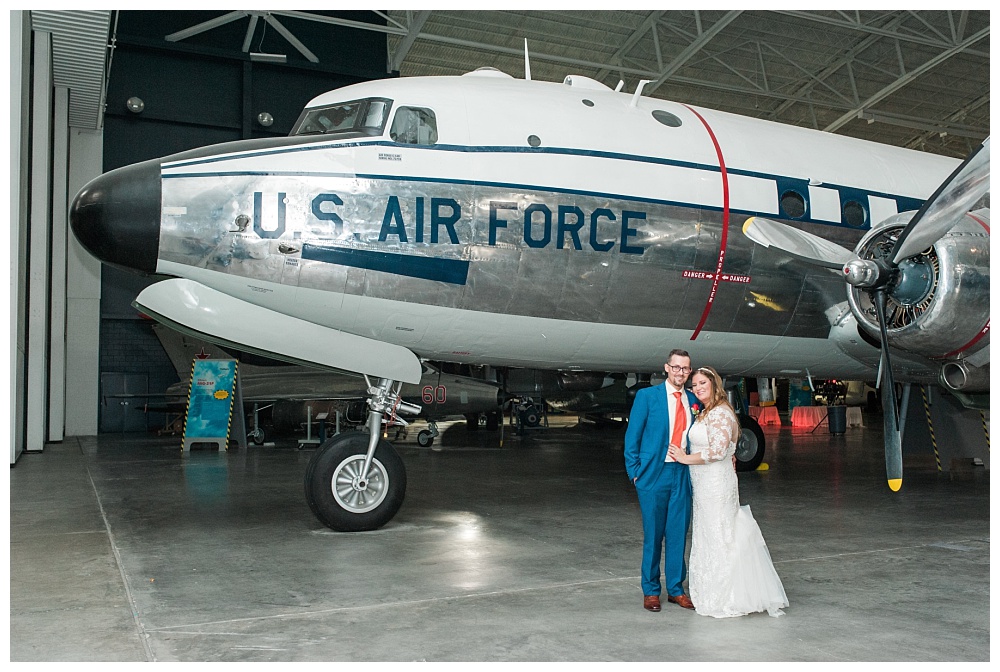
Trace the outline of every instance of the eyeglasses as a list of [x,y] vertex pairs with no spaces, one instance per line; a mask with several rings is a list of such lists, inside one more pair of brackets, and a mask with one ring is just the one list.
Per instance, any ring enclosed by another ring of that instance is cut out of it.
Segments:
[[678,366],[668,365],[668,367],[672,372],[677,373],[687,373],[691,372],[691,368],[686,366],[684,367]]

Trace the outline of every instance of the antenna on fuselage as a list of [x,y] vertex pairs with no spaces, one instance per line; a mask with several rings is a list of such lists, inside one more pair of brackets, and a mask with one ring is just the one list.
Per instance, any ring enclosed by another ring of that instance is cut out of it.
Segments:
[[615,92],[620,92],[623,88],[625,84],[624,80],[620,79],[615,89]]
[[642,90],[646,84],[650,83],[653,80],[640,80],[633,96],[630,103],[630,107],[635,108],[639,99],[641,95]]
[[529,59],[527,39],[525,37],[524,42],[525,64],[525,81],[531,81],[530,63]]

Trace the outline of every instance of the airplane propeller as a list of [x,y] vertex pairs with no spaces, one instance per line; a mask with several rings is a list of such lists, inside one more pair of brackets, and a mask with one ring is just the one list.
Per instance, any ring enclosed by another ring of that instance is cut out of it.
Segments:
[[888,299],[898,291],[910,291],[907,275],[922,272],[920,265],[905,262],[930,247],[950,230],[989,190],[989,167],[990,145],[988,137],[951,174],[912,217],[886,254],[883,248],[877,248],[861,257],[861,248],[852,251],[822,238],[782,223],[756,217],[747,220],[743,228],[744,235],[764,247],[774,247],[801,261],[826,268],[841,269],[848,284],[868,293],[876,315],[881,337],[880,375],[879,382],[882,392],[887,482],[892,491],[898,491],[902,484],[902,466],[899,412],[892,372],[887,331],[886,310]]

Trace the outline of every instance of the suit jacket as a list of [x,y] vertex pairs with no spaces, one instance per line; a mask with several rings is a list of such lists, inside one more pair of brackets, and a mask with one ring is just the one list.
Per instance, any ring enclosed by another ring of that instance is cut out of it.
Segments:
[[[637,488],[648,489],[655,487],[666,459],[666,454],[671,432],[665,383],[638,390],[633,404],[625,437],[624,453],[626,470],[630,480],[636,479],[635,484]],[[689,390],[685,390],[691,410],[702,404]],[[693,424],[695,414],[691,413],[688,419],[688,428]]]

